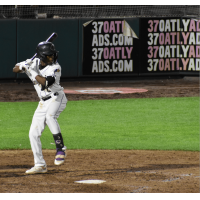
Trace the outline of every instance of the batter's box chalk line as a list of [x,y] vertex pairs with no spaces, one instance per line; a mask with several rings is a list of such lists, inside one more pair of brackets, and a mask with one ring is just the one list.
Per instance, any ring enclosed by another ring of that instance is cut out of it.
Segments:
[[75,183],[79,183],[88,184],[100,184],[105,182],[107,181],[101,180],[81,180],[79,181],[75,181]]

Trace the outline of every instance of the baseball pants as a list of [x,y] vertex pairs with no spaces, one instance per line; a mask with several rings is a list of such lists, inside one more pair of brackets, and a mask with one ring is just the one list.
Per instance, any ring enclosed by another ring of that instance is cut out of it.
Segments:
[[34,161],[35,166],[41,166],[46,165],[46,163],[43,157],[42,150],[42,146],[40,138],[47,124],[52,134],[56,134],[61,133],[60,127],[58,123],[57,119],[62,111],[65,109],[67,103],[67,99],[63,91],[61,91],[57,97],[53,97],[48,100],[44,101],[42,100],[40,101],[36,110],[33,117],[32,122],[29,133],[29,137],[32,150],[33,151]]

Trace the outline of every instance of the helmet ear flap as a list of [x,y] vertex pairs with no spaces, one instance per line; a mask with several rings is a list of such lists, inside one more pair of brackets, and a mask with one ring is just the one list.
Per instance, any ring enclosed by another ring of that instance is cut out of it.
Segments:
[[54,53],[54,62],[55,64],[58,58],[58,53],[56,53],[58,52]]

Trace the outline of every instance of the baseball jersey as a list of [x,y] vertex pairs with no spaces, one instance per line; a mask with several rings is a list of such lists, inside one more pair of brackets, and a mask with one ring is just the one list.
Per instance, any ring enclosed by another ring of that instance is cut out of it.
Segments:
[[40,60],[41,59],[35,58],[30,66],[31,69],[38,73],[39,76],[46,77],[51,76],[55,78],[55,82],[51,85],[49,87],[45,87],[45,88],[39,83],[35,80],[33,80],[31,75],[30,72],[26,71],[21,73],[26,73],[33,83],[36,91],[40,99],[44,99],[52,95],[56,92],[58,92],[64,89],[64,88],[60,86],[61,68],[61,67],[57,61],[55,64],[49,65],[40,70],[39,68]]

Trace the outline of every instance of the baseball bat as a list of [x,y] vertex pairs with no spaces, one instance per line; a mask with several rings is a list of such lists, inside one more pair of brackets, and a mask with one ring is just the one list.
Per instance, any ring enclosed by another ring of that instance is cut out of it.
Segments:
[[[45,41],[48,42],[53,42],[58,36],[58,34],[54,32],[49,36],[51,37],[47,37],[49,38]],[[32,60],[37,56],[37,52],[31,59]]]

